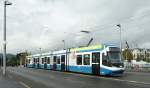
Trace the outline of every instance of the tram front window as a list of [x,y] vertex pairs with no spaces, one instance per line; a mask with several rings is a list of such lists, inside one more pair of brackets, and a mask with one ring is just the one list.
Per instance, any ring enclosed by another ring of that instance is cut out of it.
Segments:
[[108,55],[111,60],[119,60],[120,58],[120,52],[108,52]]
[[110,51],[112,52],[107,52],[107,55],[104,55],[103,53],[102,58],[102,64],[106,66],[113,67],[111,66],[118,67],[123,67],[123,63],[121,61],[120,56],[120,52],[118,51]]

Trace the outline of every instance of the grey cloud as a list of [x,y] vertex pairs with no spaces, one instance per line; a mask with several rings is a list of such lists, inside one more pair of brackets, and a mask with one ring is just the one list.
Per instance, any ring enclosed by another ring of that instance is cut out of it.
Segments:
[[[137,44],[141,47],[145,47],[149,48],[150,45],[148,36],[150,32],[149,28],[149,20],[150,16],[146,16],[142,17],[143,14],[149,14],[148,11],[150,11],[150,1],[148,0],[91,0],[10,0],[14,5],[7,7],[7,20],[8,48],[8,52],[15,53],[21,50],[28,50],[32,52],[38,52],[38,50],[41,46],[43,51],[53,50],[54,49],[62,49],[63,45],[62,40],[65,39],[67,47],[74,47],[86,44],[92,36],[94,40],[93,44],[102,42],[103,43],[114,43],[119,45],[119,33],[118,28],[114,25],[121,23],[123,32],[122,36],[123,40],[123,46],[126,39],[132,46]],[[0,34],[2,34],[3,24],[2,26],[3,20],[3,8],[4,7],[0,6]],[[79,33],[82,29],[91,31],[90,35]],[[2,38],[0,38],[0,42],[2,42]]]

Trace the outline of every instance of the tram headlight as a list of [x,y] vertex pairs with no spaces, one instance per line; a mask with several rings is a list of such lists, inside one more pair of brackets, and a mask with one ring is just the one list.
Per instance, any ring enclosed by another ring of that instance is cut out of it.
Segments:
[[112,63],[109,61],[108,62],[108,66],[111,67],[112,67]]

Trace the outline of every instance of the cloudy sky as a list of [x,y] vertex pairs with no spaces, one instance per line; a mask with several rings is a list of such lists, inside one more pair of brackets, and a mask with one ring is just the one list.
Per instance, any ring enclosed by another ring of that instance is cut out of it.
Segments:
[[[87,44],[91,37],[95,38],[92,43],[94,44],[103,43],[111,43],[119,45],[119,28],[115,24],[121,24],[122,30],[122,42],[124,47],[127,40],[131,48],[132,47],[150,48],[150,37],[149,39],[150,31],[150,0],[8,0],[14,4],[7,7],[7,47],[8,53],[17,53],[21,51],[27,50],[33,53],[38,52],[41,46],[43,52],[45,51],[57,49],[63,49],[63,44],[62,40],[65,40],[65,47],[74,47]],[[3,36],[2,38],[3,28],[3,0],[0,0],[0,35],[1,53],[2,51],[2,42]],[[86,30],[91,32],[88,34],[79,32],[82,30]]]

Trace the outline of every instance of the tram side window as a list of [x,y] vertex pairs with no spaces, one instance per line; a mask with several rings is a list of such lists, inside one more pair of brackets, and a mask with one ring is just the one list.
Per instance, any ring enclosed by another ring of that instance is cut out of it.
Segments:
[[57,56],[57,64],[60,64],[60,56]]
[[27,59],[27,63],[29,64],[30,63],[30,59]]
[[44,63],[47,63],[47,57],[44,58]]
[[53,57],[54,59],[55,64],[56,62],[57,57],[56,56]]
[[61,62],[65,62],[65,55],[61,55]]
[[35,58],[35,63],[37,63],[37,58]]
[[36,58],[33,59],[34,63],[36,63]]
[[50,57],[47,57],[47,63],[50,64]]
[[37,63],[39,63],[39,58],[37,58]]
[[26,63],[29,63],[29,61],[30,60],[26,59]]
[[92,63],[100,63],[100,53],[96,52],[98,53],[93,53],[92,56]]
[[106,56],[103,52],[102,57],[102,64],[107,66],[108,62],[107,64],[108,56]]
[[82,55],[77,55],[77,65],[82,65]]
[[34,57],[33,60],[34,64],[36,61],[36,59]]
[[35,57],[35,63],[37,63],[37,59]]
[[30,59],[29,58],[28,63],[30,63]]
[[42,65],[44,62],[44,58],[42,58]]
[[37,57],[35,62],[37,63],[38,61]]
[[84,54],[84,65],[90,65],[90,54]]

